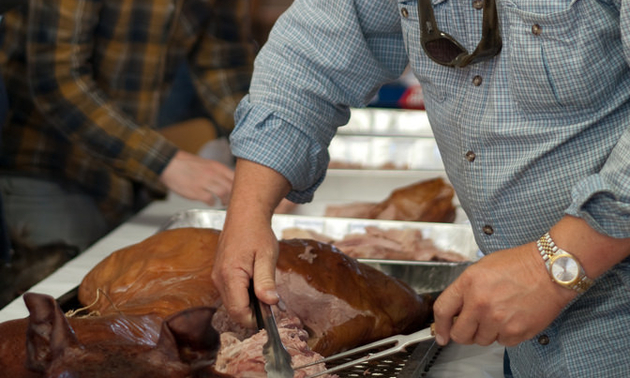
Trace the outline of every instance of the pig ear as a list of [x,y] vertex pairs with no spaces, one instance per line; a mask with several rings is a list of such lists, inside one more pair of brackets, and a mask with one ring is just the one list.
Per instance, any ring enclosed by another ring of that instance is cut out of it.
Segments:
[[44,372],[55,356],[63,351],[64,348],[71,347],[75,347],[79,345],[78,340],[61,309],[53,297],[47,295],[32,293],[25,293],[23,297],[30,314],[29,319],[29,325],[27,331],[27,363],[30,369],[38,371]]
[[214,363],[218,351],[220,346],[220,337],[218,332],[212,327],[211,321],[216,309],[208,307],[197,307],[182,311],[173,315],[164,321],[157,347],[166,353],[170,354],[175,351],[181,360],[195,368],[196,366],[200,368]]

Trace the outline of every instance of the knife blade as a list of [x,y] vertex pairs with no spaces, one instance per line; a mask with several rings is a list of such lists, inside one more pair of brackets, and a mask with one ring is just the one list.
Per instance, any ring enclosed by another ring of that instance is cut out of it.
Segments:
[[265,328],[268,338],[263,347],[263,355],[265,359],[265,369],[268,378],[294,378],[294,371],[291,365],[291,357],[281,340],[272,310],[270,305],[260,301],[256,296],[254,291],[253,280],[250,280],[249,290],[250,303],[253,308],[259,330]]

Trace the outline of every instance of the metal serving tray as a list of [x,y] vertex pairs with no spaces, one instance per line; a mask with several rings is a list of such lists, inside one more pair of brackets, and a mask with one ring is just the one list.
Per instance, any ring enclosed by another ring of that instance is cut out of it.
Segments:
[[[425,170],[445,170],[435,139],[431,137],[383,136],[375,135],[350,135],[338,134],[332,139],[328,149],[330,156],[331,163],[342,163],[362,169]],[[335,168],[334,164],[331,169]]]
[[[350,233],[358,233],[365,232],[365,226],[374,226],[384,229],[395,229],[413,228],[421,230],[425,238],[431,239],[436,247],[458,253],[470,260],[466,262],[436,262],[397,260],[363,259],[358,260],[406,282],[419,293],[429,293],[440,292],[447,286],[469,265],[481,256],[470,226],[463,224],[450,224],[419,222],[411,222],[319,217],[277,214],[272,217],[272,229],[279,239],[284,229],[294,227],[310,230],[326,235],[334,239],[340,239]],[[225,218],[225,211],[208,209],[193,209],[177,213],[167,222],[162,226],[161,230],[186,227],[194,227],[222,229]]]
[[427,115],[426,111],[420,110],[377,108],[352,108],[351,114],[348,124],[338,129],[338,134],[381,136],[409,136],[432,137],[433,135]]
[[369,108],[351,109],[351,116],[347,125],[339,128],[328,149],[332,162],[358,166],[362,169],[381,169],[412,170],[444,170],[443,165],[426,112],[421,110]]

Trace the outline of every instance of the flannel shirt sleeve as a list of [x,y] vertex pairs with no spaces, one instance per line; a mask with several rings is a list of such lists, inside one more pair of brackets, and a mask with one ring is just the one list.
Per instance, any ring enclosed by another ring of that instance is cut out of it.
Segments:
[[30,23],[27,34],[28,73],[31,90],[36,104],[60,132],[87,152],[132,180],[141,182],[152,189],[163,190],[163,186],[158,180],[158,176],[176,152],[177,148],[158,133],[147,126],[137,124],[112,102],[93,79],[91,61],[94,44],[94,30],[99,21],[100,1],[35,0],[30,2]]
[[217,1],[213,6],[212,15],[205,28],[197,47],[192,53],[190,58],[193,81],[201,101],[217,126],[223,134],[229,134],[234,127],[234,112],[239,102],[247,93],[251,79],[255,50],[255,45],[251,32],[251,23],[250,2],[245,0]]

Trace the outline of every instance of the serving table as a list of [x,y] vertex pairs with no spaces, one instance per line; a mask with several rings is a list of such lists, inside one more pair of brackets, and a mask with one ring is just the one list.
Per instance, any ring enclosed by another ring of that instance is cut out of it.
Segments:
[[[156,232],[176,213],[187,210],[210,208],[201,203],[188,200],[171,193],[166,200],[153,202],[136,215],[109,233],[76,258],[70,261],[48,277],[32,287],[29,291],[46,294],[58,298],[75,288],[86,274],[98,263],[114,251],[132,244],[138,243]],[[497,344],[486,347],[451,344],[441,351],[425,376],[431,378],[451,378],[456,377],[479,378],[496,378],[503,377],[502,367],[503,347]],[[28,316],[28,312],[21,297],[15,300],[0,310],[0,322]]]

